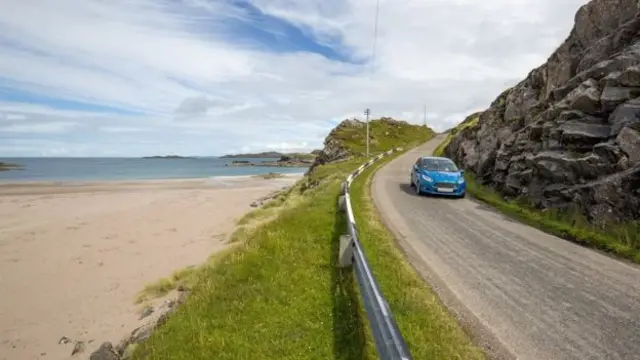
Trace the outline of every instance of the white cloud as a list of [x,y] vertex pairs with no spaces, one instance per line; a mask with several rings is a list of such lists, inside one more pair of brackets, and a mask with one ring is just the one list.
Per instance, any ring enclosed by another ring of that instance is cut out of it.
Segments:
[[78,126],[78,123],[66,122],[48,122],[44,123],[24,124],[9,125],[2,127],[0,125],[0,132],[15,133],[39,133],[52,134],[63,133],[70,129]]
[[[257,152],[279,146],[318,148],[334,120],[361,115],[365,107],[370,107],[374,116],[393,116],[422,124],[426,104],[429,124],[438,130],[445,130],[471,112],[487,106],[506,86],[521,79],[534,67],[540,65],[568,34],[576,10],[585,0],[432,0],[380,1],[380,17],[375,64],[365,62],[371,56],[375,0],[254,0],[249,3],[273,18],[256,23],[256,14],[232,5],[232,0],[135,0],[66,0],[0,0],[0,93],[29,94],[118,108],[137,115],[119,115],[112,112],[49,100],[29,100],[30,104],[13,100],[0,101],[0,141],[32,155],[50,150],[39,146],[66,149],[66,154],[100,155],[105,154],[142,155],[168,152],[211,155],[246,146]],[[307,51],[281,51],[290,40],[284,21],[351,62],[332,59]],[[55,134],[60,144],[35,143],[28,146],[15,143],[36,134]],[[256,29],[262,29],[281,42],[270,49]]]

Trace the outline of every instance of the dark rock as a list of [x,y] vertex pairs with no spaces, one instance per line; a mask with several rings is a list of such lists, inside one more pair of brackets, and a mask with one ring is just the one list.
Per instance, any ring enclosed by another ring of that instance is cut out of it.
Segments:
[[569,121],[560,125],[559,128],[561,135],[560,143],[569,149],[588,150],[598,143],[606,140],[609,136],[610,130],[610,126],[606,125],[592,124],[575,121]]
[[73,351],[72,349],[71,355],[74,356],[80,354],[84,352],[86,347],[85,343],[82,341],[77,341],[74,346]]
[[617,79],[618,84],[629,87],[640,87],[640,66],[632,66],[619,73],[620,74]]
[[119,360],[120,357],[116,350],[110,342],[103,342],[98,349],[91,354],[89,360]]
[[611,136],[615,136],[621,131],[623,127],[628,126],[640,131],[640,98],[634,99],[624,104],[618,106],[611,114],[608,118],[608,121],[611,126]]
[[592,79],[588,79],[588,80],[579,85],[576,89],[572,90],[559,105],[564,108],[578,110],[588,114],[596,113],[600,111],[600,101],[601,93],[596,82]]
[[620,132],[615,141],[620,145],[621,150],[625,152],[629,160],[630,165],[632,166],[640,162],[640,132],[628,127],[624,127]]
[[640,89],[636,88],[620,87],[616,87],[608,86],[603,89],[600,100],[603,108],[603,112],[610,112],[614,110],[617,106],[623,103],[636,96],[640,95]]
[[139,319],[140,320],[151,315],[154,311],[154,308],[151,306],[147,306],[143,309],[142,310]]

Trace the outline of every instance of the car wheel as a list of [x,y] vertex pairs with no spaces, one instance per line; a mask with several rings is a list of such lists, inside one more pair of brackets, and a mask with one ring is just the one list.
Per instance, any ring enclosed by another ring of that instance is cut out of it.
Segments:
[[414,187],[415,185],[413,181],[413,177],[411,175],[410,178],[410,187]]
[[458,196],[459,199],[461,199],[465,198],[466,194],[466,192],[465,192]]
[[420,188],[419,180],[414,184],[415,188],[415,192],[417,196],[418,194],[418,196],[422,194],[422,192]]

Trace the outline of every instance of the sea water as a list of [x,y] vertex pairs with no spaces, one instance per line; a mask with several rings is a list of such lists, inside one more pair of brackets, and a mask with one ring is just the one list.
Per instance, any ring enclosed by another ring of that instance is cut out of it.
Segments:
[[159,179],[204,178],[224,176],[241,176],[263,174],[271,172],[286,174],[306,172],[308,168],[300,167],[230,166],[224,166],[238,160],[244,160],[256,163],[264,161],[274,161],[278,159],[226,158],[207,157],[191,158],[65,158],[46,158],[0,158],[1,162],[21,165],[19,170],[0,171],[0,182],[45,181],[109,181]]

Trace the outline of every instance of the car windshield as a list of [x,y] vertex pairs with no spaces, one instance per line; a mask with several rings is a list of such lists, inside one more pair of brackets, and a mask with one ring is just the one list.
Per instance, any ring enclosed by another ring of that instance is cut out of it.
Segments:
[[429,171],[457,172],[458,170],[457,166],[450,160],[446,159],[423,159],[422,166],[423,164],[423,168]]

